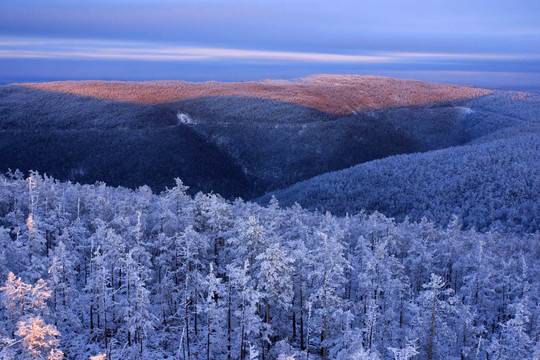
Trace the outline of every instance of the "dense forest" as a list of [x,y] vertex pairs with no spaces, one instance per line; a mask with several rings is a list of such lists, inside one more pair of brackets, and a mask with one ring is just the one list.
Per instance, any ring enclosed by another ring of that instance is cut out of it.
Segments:
[[[520,134],[514,126],[514,133],[509,134],[506,130],[498,134],[498,139],[493,133],[486,139],[468,145],[423,153],[395,156],[362,164],[341,171],[329,173],[296,184],[286,189],[273,193],[283,206],[291,206],[296,202],[311,210],[327,210],[336,214],[357,213],[363,210],[370,212],[378,211],[401,222],[407,217],[418,222],[424,217],[441,224],[448,224],[452,215],[459,215],[465,228],[474,228],[484,231],[491,228],[514,232],[534,232],[540,230],[540,125],[528,124]],[[271,193],[257,200],[265,205],[271,198]]]
[[1,284],[0,359],[208,359],[309,359],[364,360],[387,359],[537,359],[540,355],[540,233],[507,232],[491,227],[488,231],[464,230],[461,218],[451,215],[444,227],[426,220],[398,222],[379,213],[340,216],[304,210],[298,205],[282,209],[274,198],[266,207],[240,200],[228,201],[215,194],[189,195],[182,181],[158,195],[145,186],[134,190],[102,184],[84,185],[61,182],[33,172],[27,177],[16,171],[0,177],[0,278]]

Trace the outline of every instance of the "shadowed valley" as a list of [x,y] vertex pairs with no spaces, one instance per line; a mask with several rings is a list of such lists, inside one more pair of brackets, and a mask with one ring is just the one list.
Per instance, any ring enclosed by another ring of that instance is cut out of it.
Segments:
[[426,151],[462,144],[485,133],[484,125],[471,125],[467,104],[490,94],[489,90],[466,87],[373,77],[320,75],[293,81],[275,81],[227,83],[145,82],[71,82],[13,85],[0,87],[0,142],[2,171],[18,168],[23,171],[34,169],[62,179],[88,183],[103,181],[109,184],[135,187],[147,184],[157,191],[173,185],[173,178],[179,176],[194,191],[214,191],[228,198],[239,196],[251,198],[321,174],[392,155]]

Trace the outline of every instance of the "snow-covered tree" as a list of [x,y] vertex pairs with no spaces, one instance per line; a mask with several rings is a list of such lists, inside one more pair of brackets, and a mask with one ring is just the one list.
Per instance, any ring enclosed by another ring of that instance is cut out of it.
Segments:
[[336,332],[339,328],[335,323],[338,313],[348,306],[343,296],[344,285],[346,282],[345,271],[350,265],[344,255],[344,248],[341,242],[341,234],[338,228],[327,229],[327,231],[333,231],[329,234],[322,232],[318,232],[319,246],[316,251],[315,260],[315,267],[313,270],[312,276],[315,283],[315,288],[311,295],[311,299],[316,308],[320,323],[321,354],[323,359],[328,358],[328,352],[329,338],[339,336]]
[[428,360],[434,359],[445,358],[451,355],[452,346],[456,341],[456,332],[452,330],[454,321],[456,314],[456,306],[458,299],[452,296],[453,290],[448,288],[440,276],[435,274],[431,274],[431,278],[429,283],[423,285],[424,289],[418,297],[418,310],[416,322],[419,333],[418,338],[424,339],[421,345]]
[[414,341],[411,341],[407,342],[406,346],[402,348],[389,348],[389,350],[393,353],[394,357],[394,360],[409,360],[411,359],[415,356],[419,354],[417,350],[417,347]]
[[150,309],[149,290],[146,290],[144,265],[141,264],[134,258],[135,250],[133,249],[127,253],[124,263],[124,281],[123,288],[125,297],[124,304],[122,308],[123,316],[127,333],[128,345],[131,346],[133,341],[140,348],[137,357],[143,357],[144,339],[148,337],[149,331],[153,329],[153,324],[154,318],[151,314]]
[[199,306],[199,312],[206,315],[206,342],[205,346],[206,358],[208,360],[222,357],[226,353],[223,340],[226,336],[225,327],[226,329],[226,296],[225,289],[222,283],[222,279],[215,276],[213,263],[209,263],[210,270],[205,280],[202,285],[203,291],[207,294]]
[[249,274],[249,262],[247,259],[242,267],[229,266],[228,271],[230,279],[231,285],[234,289],[236,293],[237,305],[236,309],[234,313],[239,325],[238,341],[239,347],[239,351],[238,355],[241,360],[245,359],[249,348],[248,344],[252,343],[254,347],[260,344],[261,348],[264,347],[264,342],[269,340],[260,337],[263,325],[262,320],[258,314],[258,310],[261,299],[261,294],[253,286],[253,280]]
[[40,316],[32,316],[18,322],[17,327],[16,335],[21,338],[23,349],[28,358],[36,360],[40,359],[55,360],[62,359],[63,353],[58,349],[60,342],[60,334],[55,326],[46,324]]

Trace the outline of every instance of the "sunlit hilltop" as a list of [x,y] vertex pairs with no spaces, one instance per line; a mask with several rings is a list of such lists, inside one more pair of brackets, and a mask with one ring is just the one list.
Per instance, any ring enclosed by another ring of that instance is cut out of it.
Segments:
[[311,107],[323,111],[339,114],[393,107],[428,104],[437,102],[472,98],[489,94],[490,90],[464,86],[440,84],[409,80],[401,80],[383,77],[348,75],[316,75],[296,80],[268,80],[253,82],[208,82],[198,83],[179,81],[119,82],[107,81],[74,81],[21,84],[27,87],[110,100],[152,104],[172,102],[178,100],[220,95],[257,97],[288,102]]

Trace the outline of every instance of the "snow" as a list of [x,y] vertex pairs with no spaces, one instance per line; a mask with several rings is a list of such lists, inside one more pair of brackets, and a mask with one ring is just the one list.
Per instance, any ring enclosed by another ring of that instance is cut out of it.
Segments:
[[179,112],[177,114],[178,121],[179,119],[179,124],[187,124],[187,125],[191,124],[195,124],[195,122],[188,114]]
[[459,110],[464,114],[466,115],[474,113],[475,111],[469,107],[459,106],[454,107]]

